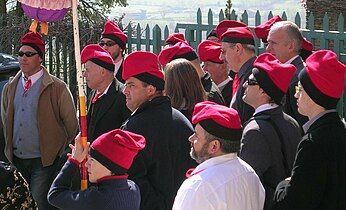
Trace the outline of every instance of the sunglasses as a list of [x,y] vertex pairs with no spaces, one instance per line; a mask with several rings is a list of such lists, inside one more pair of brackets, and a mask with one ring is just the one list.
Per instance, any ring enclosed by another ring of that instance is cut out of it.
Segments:
[[247,85],[252,86],[258,85],[258,82],[254,79],[252,79],[248,78],[247,81]]
[[102,42],[99,42],[99,44],[101,47],[106,46],[108,47],[116,45],[117,43],[109,41],[107,42],[100,41]]
[[27,57],[31,57],[39,53],[35,52],[27,52],[19,51],[18,54],[19,57],[23,57],[25,55]]

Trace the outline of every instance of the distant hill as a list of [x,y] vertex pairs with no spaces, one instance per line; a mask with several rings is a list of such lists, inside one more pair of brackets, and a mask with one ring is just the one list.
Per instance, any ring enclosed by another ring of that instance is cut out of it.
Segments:
[[[202,21],[207,24],[207,14],[209,9],[213,10],[214,24],[217,24],[218,20],[218,16],[221,9],[225,10],[226,1],[216,0],[162,0],[158,1],[148,0],[128,0],[129,7],[115,7],[109,16],[110,18],[117,17],[124,13],[126,14],[124,21],[126,26],[130,21],[134,23],[140,23],[144,28],[147,23],[152,28],[156,23],[162,28],[167,24],[170,31],[174,30],[176,23],[196,23],[196,14],[199,7],[202,11],[203,17]],[[232,8],[236,11],[239,17],[246,9],[249,17],[249,25],[254,25],[254,17],[257,10],[259,10],[262,17],[262,21],[267,19],[269,11],[272,11],[274,15],[278,14],[281,15],[285,11],[289,20],[293,20],[297,12],[299,12],[304,21],[305,19],[305,9],[300,4],[300,0],[249,0],[245,1],[241,0],[232,0]],[[306,23],[302,20],[302,24]]]

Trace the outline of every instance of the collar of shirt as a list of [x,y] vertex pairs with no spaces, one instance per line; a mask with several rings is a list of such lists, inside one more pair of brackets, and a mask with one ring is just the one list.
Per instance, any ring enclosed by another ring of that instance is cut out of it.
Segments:
[[293,60],[294,60],[300,55],[297,55],[293,57],[292,58],[285,62],[285,64],[291,64]]
[[116,75],[123,61],[123,59],[119,60],[117,63],[113,64],[115,65],[114,71],[114,75]]
[[328,113],[335,112],[338,110],[334,109],[330,109],[332,110],[327,110],[320,113],[311,119],[302,126],[304,131],[304,133],[306,133],[313,123],[323,116],[324,115]]
[[[30,78],[32,85],[42,76],[43,76],[43,70],[41,67],[41,70],[34,74],[28,77],[27,80],[29,80]],[[22,82],[23,88],[26,82],[26,80],[24,78],[24,73],[22,73]]]
[[[111,81],[110,83],[106,88],[103,93],[98,97],[100,97],[106,94],[107,94],[108,91],[112,83]],[[96,91],[96,93],[99,93],[99,91]]]
[[271,109],[277,108],[279,106],[276,104],[263,104],[256,108],[255,113],[252,115],[254,115],[261,112]]
[[220,164],[225,162],[236,158],[237,156],[237,154],[235,153],[230,153],[228,154],[227,154],[211,158],[203,162],[196,167],[191,174],[192,175],[197,174],[202,171],[207,169],[209,167]]
[[230,80],[231,82],[231,78],[228,76],[226,80],[225,80],[216,86],[221,90],[223,90],[223,89]]

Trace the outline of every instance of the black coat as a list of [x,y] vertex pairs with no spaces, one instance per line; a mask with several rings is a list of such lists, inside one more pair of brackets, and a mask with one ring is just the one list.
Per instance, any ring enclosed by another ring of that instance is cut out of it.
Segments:
[[122,129],[143,135],[146,139],[146,146],[144,150],[140,151],[135,158],[132,166],[129,171],[129,178],[134,181],[139,185],[141,193],[141,209],[160,210],[171,209],[177,191],[185,178],[185,173],[188,169],[197,165],[194,160],[190,158],[189,154],[190,150],[190,144],[187,139],[194,132],[191,124],[186,117],[177,110],[171,107],[170,99],[165,96],[160,96],[142,104],[131,116],[125,123]]
[[312,210],[342,210],[346,209],[346,163],[345,159],[346,145],[346,132],[345,125],[340,119],[337,112],[332,112],[325,114],[314,122],[303,137],[298,147],[295,161],[291,177],[291,181],[282,181],[278,186],[275,193],[275,198],[277,202],[273,209]]
[[[89,103],[88,114],[87,112],[88,141],[93,142],[96,138],[102,134],[117,128],[120,128],[122,124],[131,114],[130,110],[126,106],[126,102],[125,95],[122,93],[123,85],[114,79],[107,92],[107,93],[98,99],[95,104]],[[94,97],[95,91],[92,91],[90,100]]]
[[111,177],[99,182],[96,186],[92,186],[85,190],[81,191],[74,191],[70,189],[71,179],[79,171],[79,167],[75,164],[69,161],[68,160],[54,181],[48,193],[48,202],[60,209],[69,210],[113,210],[117,209],[126,210],[134,210],[139,209],[140,203],[140,193],[137,185],[132,181],[122,177]]
[[238,111],[239,116],[242,124],[243,124],[249,120],[252,116],[254,112],[254,108],[244,102],[242,98],[246,89],[243,86],[243,85],[252,73],[253,64],[256,58],[257,57],[253,57],[246,61],[240,69],[238,73],[238,75],[240,82],[235,94],[233,94],[231,102],[230,107],[233,108]]
[[209,73],[207,71],[204,76],[201,78],[201,82],[203,87],[207,94],[208,100],[209,101],[211,101],[221,105],[225,105],[225,102],[222,95],[220,91],[217,87],[217,86],[211,79],[211,77]]
[[228,108],[229,107],[232,99],[232,94],[233,80],[231,79],[223,88],[221,91],[221,93],[225,102],[225,104]]
[[297,99],[294,97],[295,93],[295,88],[298,84],[298,76],[301,71],[305,68],[304,62],[300,56],[299,56],[290,63],[296,67],[296,71],[290,83],[289,88],[283,99],[283,102],[284,112],[292,117],[297,121],[300,126],[303,126],[308,120],[309,119],[305,116],[301,115],[298,111],[297,103]]
[[[256,114],[247,124],[244,129],[242,139],[241,141],[242,145],[239,157],[245,161],[254,169],[261,180],[266,192],[265,209],[272,205],[272,200],[277,184],[281,181],[289,176],[293,166],[296,150],[301,137],[300,127],[296,121],[291,117],[284,113],[281,106],[276,108],[263,111]],[[271,122],[274,122],[282,136],[280,141],[280,134],[277,133],[275,128]]]
[[122,76],[123,68],[123,64],[124,60],[123,60],[120,67],[119,68],[115,77],[120,83],[125,84],[125,80],[123,80]]

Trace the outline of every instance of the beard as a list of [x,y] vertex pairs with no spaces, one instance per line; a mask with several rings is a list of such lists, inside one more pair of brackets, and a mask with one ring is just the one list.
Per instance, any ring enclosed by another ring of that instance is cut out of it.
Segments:
[[201,163],[211,158],[211,156],[208,152],[208,146],[209,144],[207,143],[203,145],[200,151],[196,151],[193,146],[194,145],[192,145],[190,153],[191,158],[195,160],[196,162],[200,164]]

